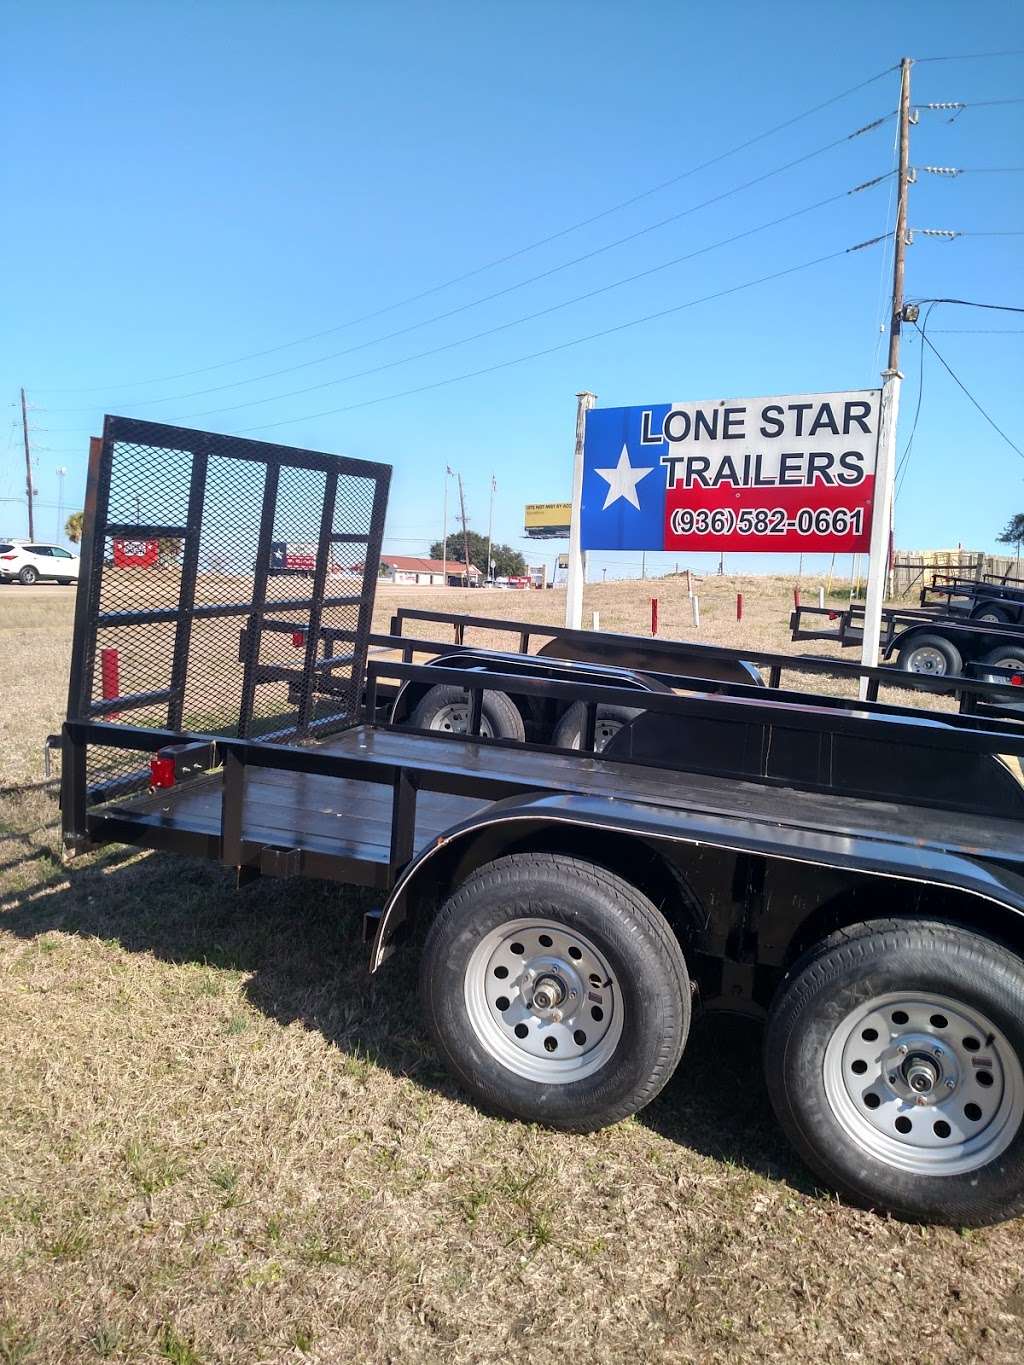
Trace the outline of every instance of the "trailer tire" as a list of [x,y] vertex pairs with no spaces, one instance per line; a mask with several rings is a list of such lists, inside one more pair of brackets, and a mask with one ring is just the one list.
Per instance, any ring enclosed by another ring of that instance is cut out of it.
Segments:
[[[598,704],[597,711],[594,752],[600,753],[621,729],[642,712],[638,709],[617,705]],[[552,743],[557,747],[577,750],[581,748],[586,718],[586,705],[582,702],[574,702],[567,709],[557,723],[552,735]]]
[[899,667],[904,671],[934,676],[957,676],[961,674],[963,665],[961,654],[955,645],[942,635],[923,633],[916,636],[900,648],[898,656]]
[[971,619],[981,623],[988,623],[1003,625],[1009,622],[1010,618],[1009,613],[997,606],[986,603],[972,613]]
[[[983,664],[1015,670],[1024,674],[1024,648],[1008,646],[1002,646],[988,653],[983,660]],[[1008,680],[997,675],[983,674],[983,680],[987,682],[994,682],[1006,684]]]
[[593,1131],[628,1117],[653,1099],[672,1075],[685,1044],[690,1018],[690,984],[680,945],[659,910],[632,885],[603,868],[559,854],[525,853],[503,857],[477,870],[446,900],[428,934],[421,967],[421,996],[428,1028],[452,1072],[477,1102],[514,1118],[576,1133]]
[[949,923],[906,919],[861,924],[838,932],[805,954],[784,979],[771,1010],[765,1042],[765,1069],[769,1093],[781,1126],[804,1161],[829,1186],[861,1206],[887,1210],[905,1219],[977,1227],[1024,1214],[1024,961],[986,937]]
[[[455,733],[467,733],[470,708],[470,696],[467,690],[455,686],[438,685],[429,689],[415,707],[409,720],[410,725],[417,728]],[[505,693],[488,689],[483,692],[481,719],[481,733],[486,737],[513,739],[522,742],[525,738],[525,729],[522,717],[514,704]]]

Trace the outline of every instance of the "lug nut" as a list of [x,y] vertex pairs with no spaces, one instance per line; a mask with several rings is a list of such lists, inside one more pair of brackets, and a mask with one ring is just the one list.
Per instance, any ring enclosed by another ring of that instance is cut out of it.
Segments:
[[908,1046],[902,1044],[898,1046],[897,1050],[900,1055],[905,1055],[908,1051]]
[[951,1078],[946,1080],[945,1084],[948,1089],[953,1090],[955,1087],[955,1081]]

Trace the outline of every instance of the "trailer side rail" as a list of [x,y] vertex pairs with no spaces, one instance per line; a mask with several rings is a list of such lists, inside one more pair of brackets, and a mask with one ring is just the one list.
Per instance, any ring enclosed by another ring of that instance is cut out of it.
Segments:
[[[409,620],[452,626],[454,635],[453,645],[428,644],[430,649],[450,651],[464,645],[467,626],[516,635],[519,653],[528,654],[531,642],[539,638],[565,640],[592,650],[598,658],[603,645],[634,645],[651,655],[665,658],[666,672],[661,675],[646,667],[642,670],[670,684],[679,671],[668,666],[684,646],[688,652],[713,661],[747,662],[767,671],[769,688],[779,688],[785,674],[824,676],[855,681],[867,678],[867,701],[878,701],[881,689],[923,692],[934,695],[949,695],[949,682],[884,666],[868,667],[852,660],[813,658],[762,650],[737,650],[723,646],[582,630],[528,622],[431,611],[417,608],[401,608],[392,615],[390,636],[373,636],[373,642],[385,646],[417,640],[403,633],[403,624]],[[957,678],[957,691],[974,695],[974,702],[968,705],[961,700],[961,710],[972,710],[978,701],[996,706],[1010,695],[1003,685]],[[791,617],[792,629],[803,613],[823,614],[840,622],[839,629],[854,629],[841,610],[801,607]],[[793,639],[830,639],[845,644],[855,643],[836,632],[794,634]],[[1011,712],[999,719],[1016,720],[1018,714]]]

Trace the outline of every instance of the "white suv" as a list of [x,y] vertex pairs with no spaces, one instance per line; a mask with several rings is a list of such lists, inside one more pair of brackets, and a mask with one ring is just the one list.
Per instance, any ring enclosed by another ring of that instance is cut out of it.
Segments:
[[53,579],[62,584],[77,583],[79,575],[79,558],[60,546],[45,543],[5,540],[0,540],[0,583],[17,581],[24,585],[31,585],[42,579]]

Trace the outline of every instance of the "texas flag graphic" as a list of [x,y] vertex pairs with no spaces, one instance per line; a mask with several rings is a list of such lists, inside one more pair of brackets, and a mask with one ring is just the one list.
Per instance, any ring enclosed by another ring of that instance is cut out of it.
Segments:
[[880,397],[878,390],[589,410],[586,421],[580,539],[584,549],[804,552],[863,551],[869,546]]

